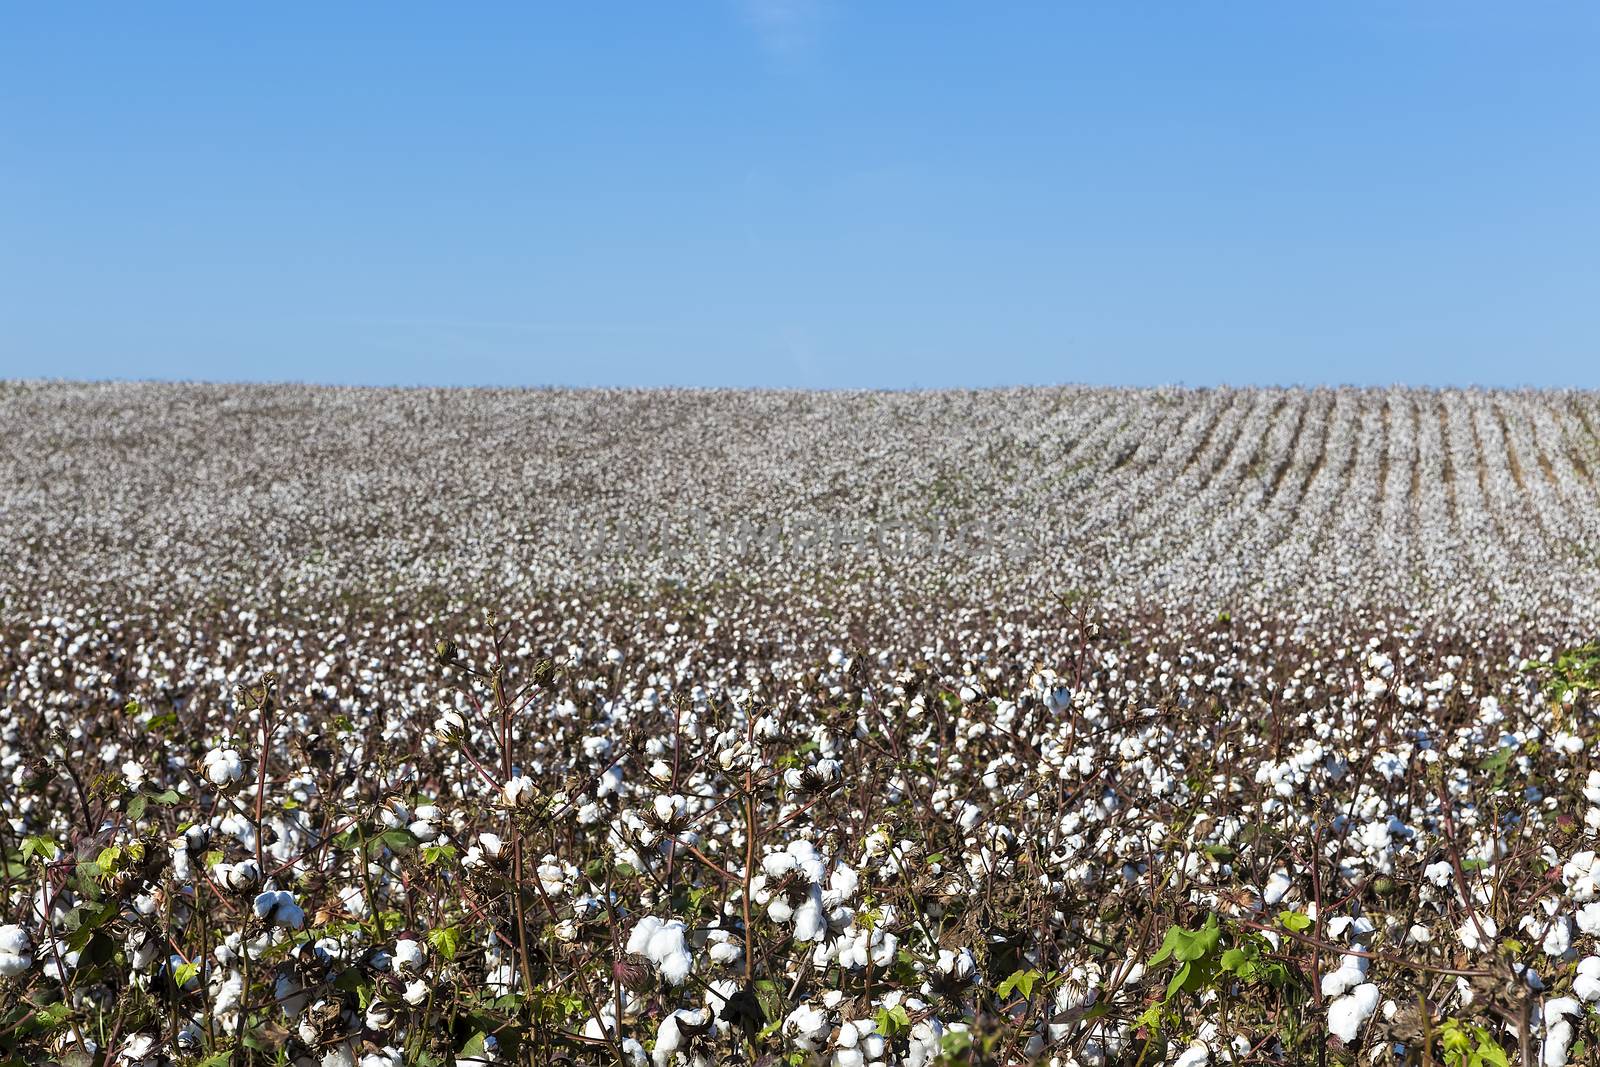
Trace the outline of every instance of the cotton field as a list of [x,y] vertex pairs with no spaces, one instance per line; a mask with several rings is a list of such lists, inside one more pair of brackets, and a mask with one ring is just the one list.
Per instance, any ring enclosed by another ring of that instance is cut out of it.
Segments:
[[0,513],[6,538],[0,616],[0,1063],[89,1065],[880,1064],[1360,1064],[1556,1066],[1600,1061],[1600,394],[1569,392],[1035,389],[918,393],[464,391],[0,382]]

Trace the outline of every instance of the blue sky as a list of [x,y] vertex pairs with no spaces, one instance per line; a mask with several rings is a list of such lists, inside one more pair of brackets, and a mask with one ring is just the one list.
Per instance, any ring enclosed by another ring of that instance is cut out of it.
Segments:
[[746,0],[647,4],[24,4],[0,15],[0,376],[290,380],[366,383],[912,387],[1075,382],[1600,385],[1600,6],[1575,2],[934,4]]

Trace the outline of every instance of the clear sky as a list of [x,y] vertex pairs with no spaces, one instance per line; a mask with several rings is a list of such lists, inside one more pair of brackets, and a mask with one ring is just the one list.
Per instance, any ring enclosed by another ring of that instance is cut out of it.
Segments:
[[1073,383],[1600,384],[1600,6],[1582,2],[936,3],[686,0],[629,4],[23,3],[0,13],[0,376],[304,380],[345,383],[924,386]]

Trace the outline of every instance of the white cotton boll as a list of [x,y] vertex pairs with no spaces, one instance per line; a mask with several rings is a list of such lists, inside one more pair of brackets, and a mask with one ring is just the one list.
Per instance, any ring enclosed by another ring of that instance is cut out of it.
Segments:
[[647,948],[651,940],[660,929],[662,925],[662,920],[654,916],[643,916],[633,928],[626,946],[626,952],[631,955],[647,955]]
[[830,907],[835,906],[854,897],[859,887],[859,877],[854,869],[843,863],[838,863],[830,876],[829,889],[824,895],[824,903]]
[[393,956],[393,966],[397,973],[404,974],[420,973],[426,963],[426,953],[419,942],[410,938],[397,939]]
[[[650,960],[666,980],[673,985],[680,985],[691,971],[692,963],[685,941],[686,926],[681,920],[673,919],[665,921],[656,920],[644,941],[641,954]],[[640,930],[636,929],[629,943],[629,950],[634,952]],[[648,917],[641,921],[641,926],[652,920]]]
[[15,978],[27,972],[33,966],[33,958],[31,954],[0,951],[0,978]]
[[663,955],[657,962],[662,977],[671,985],[681,985],[687,977],[692,968],[692,960],[686,949]]
[[652,1060],[656,1067],[664,1067],[672,1062],[680,1049],[687,1044],[688,1038],[683,1032],[683,1027],[697,1030],[705,1026],[710,1020],[710,1013],[704,1008],[694,1009],[678,1009],[664,1019],[658,1028],[656,1041],[652,1054]]
[[403,998],[407,1004],[414,1007],[422,1004],[430,997],[431,987],[424,979],[414,979],[406,985],[403,992]]
[[116,1062],[131,1067],[139,1067],[149,1060],[154,1060],[159,1043],[157,1037],[151,1034],[136,1034],[128,1038],[117,1055]]
[[1361,1029],[1376,1010],[1379,1000],[1379,991],[1376,985],[1368,983],[1356,987],[1352,992],[1333,1001],[1328,1008],[1329,1032],[1347,1043],[1354,1042]]
[[714,931],[724,936],[712,938],[708,943],[708,954],[713,962],[721,964],[730,964],[742,958],[742,949],[740,945],[729,938],[724,931]]
[[531,778],[518,774],[508,779],[501,790],[501,804],[506,808],[516,810],[525,809],[533,805],[538,795],[535,784]]
[[1450,863],[1442,861],[1427,865],[1424,869],[1424,878],[1434,886],[1442,888],[1450,882],[1453,876],[1453,868]]
[[653,808],[657,819],[663,823],[669,823],[683,815],[687,809],[687,799],[680,795],[659,795],[653,799]]
[[1589,936],[1600,937],[1600,901],[1595,901],[1582,905],[1577,914],[1577,923],[1580,930]]
[[1572,1023],[1568,1020],[1582,1017],[1582,1005],[1573,997],[1559,997],[1545,1001],[1542,1007],[1545,1026],[1545,1036],[1541,1046],[1541,1062],[1544,1067],[1565,1067],[1574,1034]]
[[1336,969],[1322,976],[1320,984],[1322,994],[1326,997],[1337,996],[1347,992],[1363,982],[1369,967],[1369,960],[1364,956],[1344,955]]
[[535,871],[542,888],[547,895],[553,898],[563,896],[566,890],[566,872],[553,855],[546,855]]
[[762,870],[768,878],[776,879],[794,869],[796,865],[796,859],[790,852],[780,852],[770,853],[763,857],[761,864]]
[[16,955],[24,955],[30,953],[32,948],[30,935],[25,928],[17,924],[8,924],[0,927],[0,952]]
[[303,909],[297,904],[292,893],[285,891],[268,891],[260,894],[254,899],[254,913],[268,924],[290,929],[298,930],[304,927],[305,917]]
[[820,891],[813,887],[811,893],[795,908],[793,916],[795,940],[801,942],[820,940],[827,928]]
[[219,788],[233,787],[242,780],[244,773],[243,762],[237,750],[230,748],[217,748],[208,752],[203,761],[204,772],[207,780]]
[[771,901],[767,908],[768,917],[775,923],[782,925],[790,922],[793,917],[794,910],[787,900],[781,897]]
[[434,725],[434,733],[437,739],[443,743],[450,744],[464,736],[466,732],[466,720],[460,712],[454,709],[446,709],[436,719]]
[[783,1030],[797,1049],[808,1052],[816,1051],[824,1045],[831,1031],[831,1025],[826,1012],[810,1003],[805,1003],[796,1008],[786,1017]]
[[1573,992],[1586,1003],[1594,1003],[1600,1000],[1600,956],[1590,955],[1579,961],[1576,976],[1573,982]]
[[1211,1050],[1207,1045],[1201,1042],[1194,1042],[1173,1063],[1173,1067],[1204,1067],[1211,1061]]
[[970,977],[976,972],[976,959],[970,948],[963,948],[958,951],[939,949],[937,960],[938,971],[959,981]]
[[375,1000],[368,1007],[364,1016],[364,1024],[368,1029],[381,1032],[387,1030],[393,1026],[397,1017],[395,1009],[384,1001]]
[[1541,1043],[1540,1060],[1543,1067],[1566,1067],[1570,1048],[1574,1034],[1572,1024],[1564,1018],[1547,1025],[1545,1036]]
[[1467,918],[1458,930],[1458,937],[1464,947],[1471,951],[1486,951],[1490,949],[1498,933],[1497,923],[1490,917],[1482,914]]
[[1554,957],[1564,956],[1571,948],[1572,934],[1572,921],[1565,917],[1559,917],[1551,921],[1543,939],[1542,948],[1546,955]]
[[1575,997],[1557,997],[1546,1000],[1543,1004],[1543,1011],[1544,1017],[1547,1022],[1564,1017],[1582,1017],[1582,1005]]
[[1262,898],[1265,905],[1269,907],[1274,906],[1281,902],[1293,885],[1292,880],[1283,872],[1274,872],[1269,878],[1262,892]]
[[320,1067],[355,1067],[355,1045],[353,1041],[347,1040],[336,1045],[322,1054],[320,1061]]

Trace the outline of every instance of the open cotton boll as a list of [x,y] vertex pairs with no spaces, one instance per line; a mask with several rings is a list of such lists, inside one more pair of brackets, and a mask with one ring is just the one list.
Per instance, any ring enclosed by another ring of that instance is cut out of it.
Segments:
[[1582,1017],[1582,1007],[1579,1001],[1571,997],[1560,997],[1544,1001],[1543,1008],[1545,1033],[1540,1052],[1542,1067],[1565,1067],[1574,1035],[1571,1019]]
[[1363,982],[1369,968],[1369,959],[1363,956],[1344,955],[1336,969],[1322,976],[1320,984],[1322,994],[1326,997],[1337,996],[1347,992]]
[[653,809],[657,819],[664,823],[672,822],[682,816],[687,810],[688,803],[686,798],[677,794],[663,794],[655,797],[653,801]]
[[1470,917],[1458,928],[1458,937],[1463,946],[1470,951],[1489,951],[1498,933],[1498,926],[1492,918],[1484,914],[1478,914]]
[[16,924],[0,925],[0,978],[13,978],[22,975],[32,967],[33,961],[31,941],[27,930]]
[[1572,988],[1574,993],[1586,1003],[1594,1003],[1600,1000],[1600,956],[1590,955],[1579,961]]
[[783,1026],[784,1033],[798,1050],[808,1052],[818,1051],[825,1045],[832,1028],[826,1011],[810,1003],[803,1003],[792,1011],[785,1019]]
[[517,773],[507,780],[501,790],[501,802],[504,807],[514,810],[526,809],[533,805],[538,795],[538,791],[533,779]]
[[1287,894],[1293,884],[1290,878],[1282,871],[1272,873],[1262,891],[1262,899],[1265,905],[1269,907],[1278,905]]
[[1376,1011],[1380,995],[1376,984],[1367,983],[1358,986],[1351,992],[1332,1001],[1328,1009],[1328,1019],[1329,1031],[1346,1043],[1354,1042],[1361,1029]]
[[821,890],[813,886],[805,899],[793,910],[794,939],[799,942],[819,941],[827,929],[827,919],[824,911]]
[[679,1051],[687,1045],[693,1033],[700,1031],[710,1025],[711,1013],[705,1008],[678,1009],[663,1019],[657,1031],[656,1041],[652,1053],[652,1062],[658,1067],[665,1067],[673,1062]]
[[256,915],[270,925],[297,930],[303,928],[305,921],[304,911],[297,903],[293,894],[286,891],[273,891],[269,890],[258,895],[254,902],[254,910]]
[[420,973],[426,962],[426,953],[419,942],[411,938],[400,938],[396,942],[392,963],[394,970],[398,973],[404,975]]
[[220,788],[234,786],[240,782],[244,774],[244,765],[238,751],[232,748],[217,748],[209,751],[203,761],[204,772],[208,781]]
[[794,869],[796,865],[795,857],[787,851],[768,853],[761,861],[762,872],[769,878],[776,879]]
[[681,985],[692,968],[692,961],[685,942],[686,926],[681,920],[673,919],[664,921],[654,916],[644,916],[630,934],[626,947],[628,954],[643,956],[651,962],[671,985]]
[[1211,1061],[1211,1049],[1202,1042],[1194,1042],[1173,1062],[1173,1067],[1204,1067]]

